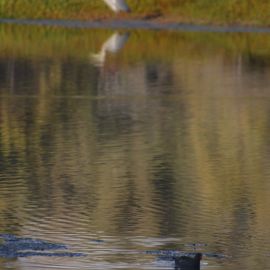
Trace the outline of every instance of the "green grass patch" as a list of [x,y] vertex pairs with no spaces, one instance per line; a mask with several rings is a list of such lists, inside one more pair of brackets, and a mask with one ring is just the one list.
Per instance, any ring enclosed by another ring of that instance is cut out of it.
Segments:
[[[199,23],[232,24],[261,25],[270,25],[270,1],[260,0],[219,0],[215,1],[211,0],[145,0],[141,1],[137,0],[127,0],[132,10],[131,14],[122,16],[130,18],[141,18],[153,14],[160,14],[163,18],[176,21],[183,22]],[[0,0],[0,16],[3,18],[43,18],[68,19],[78,19],[115,18],[116,15],[106,6],[102,0]]]

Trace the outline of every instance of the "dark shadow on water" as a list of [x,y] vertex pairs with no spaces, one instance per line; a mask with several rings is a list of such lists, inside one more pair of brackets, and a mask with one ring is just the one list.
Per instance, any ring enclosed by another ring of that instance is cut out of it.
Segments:
[[[71,257],[75,257],[84,256],[84,253],[75,253],[64,251],[68,249],[67,245],[52,243],[37,239],[17,237],[13,235],[9,234],[1,234],[0,237],[4,242],[0,246],[0,257],[7,258],[14,258],[23,257],[36,256]],[[55,250],[63,250],[61,252],[55,252]],[[46,252],[50,250],[52,252]]]

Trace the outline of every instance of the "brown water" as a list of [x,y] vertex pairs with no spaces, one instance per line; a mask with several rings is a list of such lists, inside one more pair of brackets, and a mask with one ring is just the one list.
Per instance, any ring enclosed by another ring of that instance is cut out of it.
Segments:
[[204,243],[196,249],[201,252],[225,255],[223,259],[203,258],[202,269],[268,269],[270,261],[270,80],[270,36],[262,33],[203,33],[146,31],[118,32],[107,30],[76,29],[59,27],[0,25],[0,233],[8,233],[23,237],[31,237],[68,245],[71,251],[84,253],[88,256],[72,258],[37,256],[14,259],[0,259],[0,269],[174,269],[170,262],[158,260],[156,255],[145,251],[177,250],[192,251],[191,243]]

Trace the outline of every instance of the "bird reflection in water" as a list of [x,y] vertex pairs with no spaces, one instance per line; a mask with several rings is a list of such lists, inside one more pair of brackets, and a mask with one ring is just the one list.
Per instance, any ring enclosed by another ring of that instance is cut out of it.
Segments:
[[184,256],[174,257],[175,265],[175,270],[200,270],[200,262],[202,258],[202,254],[200,253],[196,253],[194,257],[188,256]]
[[91,55],[91,59],[94,65],[101,67],[104,65],[106,58],[107,53],[110,53],[115,54],[121,50],[124,46],[128,40],[130,35],[128,32],[124,33],[120,33],[116,32],[106,40],[103,44],[99,52]]

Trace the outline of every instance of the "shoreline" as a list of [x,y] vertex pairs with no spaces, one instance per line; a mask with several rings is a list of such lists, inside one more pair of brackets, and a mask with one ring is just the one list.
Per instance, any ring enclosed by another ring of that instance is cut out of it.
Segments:
[[200,32],[234,33],[270,33],[270,27],[265,26],[231,25],[215,25],[199,24],[180,22],[162,18],[154,19],[134,19],[118,18],[114,19],[110,18],[106,18],[104,19],[81,20],[73,19],[5,19],[0,19],[0,24],[12,24],[25,25],[48,26],[70,28],[106,29],[119,30],[152,30],[177,31]]

